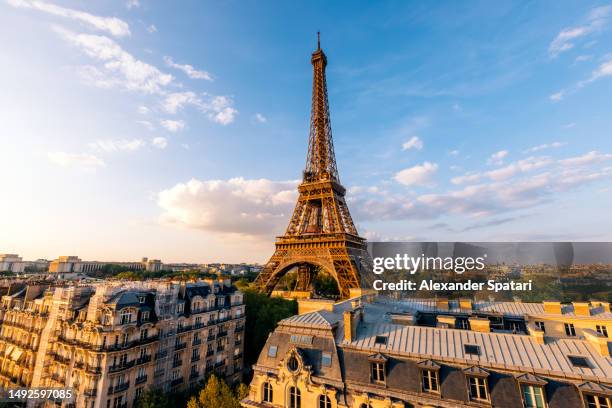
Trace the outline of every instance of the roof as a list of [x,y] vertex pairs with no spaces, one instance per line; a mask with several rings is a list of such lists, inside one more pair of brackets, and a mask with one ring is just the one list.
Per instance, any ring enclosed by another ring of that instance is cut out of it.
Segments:
[[338,315],[332,312],[322,310],[324,311],[317,311],[300,315],[296,315],[282,320],[279,324],[287,326],[296,326],[323,329],[331,329],[338,321]]

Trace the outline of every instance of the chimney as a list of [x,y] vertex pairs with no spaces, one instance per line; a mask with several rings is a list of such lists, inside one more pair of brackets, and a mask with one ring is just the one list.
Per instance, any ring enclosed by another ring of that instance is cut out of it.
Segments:
[[449,310],[449,302],[447,298],[441,298],[436,300],[436,308],[439,310]]
[[486,333],[490,332],[490,323],[489,319],[485,318],[474,317],[470,317],[469,320],[470,327],[472,331]]
[[343,314],[344,326],[344,340],[348,342],[352,342],[356,337],[358,323],[363,320],[363,310],[360,306],[360,308],[345,311]]
[[453,316],[441,315],[436,316],[437,323],[436,327],[445,328],[455,328],[456,326],[456,318]]
[[530,323],[527,325],[529,335],[534,339],[537,344],[544,344],[545,342],[545,338],[544,340],[545,332],[541,330],[534,325],[536,324]]
[[473,310],[473,306],[472,301],[471,299],[460,299],[459,301],[460,309],[463,311],[471,311]]
[[586,341],[593,345],[594,347],[602,357],[610,357],[609,340],[608,338],[592,329],[584,329],[583,332]]
[[591,315],[589,302],[572,302],[574,309],[574,313],[578,316],[589,316]]
[[558,301],[544,301],[543,304],[544,308],[544,312],[548,314],[562,314],[562,310],[561,303]]

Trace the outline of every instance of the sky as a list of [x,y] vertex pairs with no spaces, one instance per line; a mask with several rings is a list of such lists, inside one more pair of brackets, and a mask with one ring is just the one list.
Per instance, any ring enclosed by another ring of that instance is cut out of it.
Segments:
[[327,78],[337,165],[359,233],[371,240],[468,241],[612,241],[612,2],[490,2],[242,1],[185,1],[115,0],[82,2],[58,0],[0,0],[0,192],[0,253],[16,253],[29,260],[75,254],[86,260],[134,260],[146,256],[168,262],[265,262],[274,250],[274,237],[283,233],[297,197],[296,190],[306,158],[312,77],[311,54],[316,47],[317,30],[328,59]]

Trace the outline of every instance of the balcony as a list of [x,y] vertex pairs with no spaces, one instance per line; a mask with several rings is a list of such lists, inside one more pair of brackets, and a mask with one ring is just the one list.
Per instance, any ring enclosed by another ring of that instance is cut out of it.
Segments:
[[237,340],[233,343],[237,346],[242,344],[242,341],[240,340]]
[[210,341],[215,340],[215,334],[209,334],[207,340]]
[[96,397],[97,395],[97,389],[95,388],[84,389],[84,395],[87,397]]
[[194,329],[198,329],[204,327],[205,325],[204,323],[200,322],[199,323],[195,323],[193,326]]
[[128,369],[134,366],[135,362],[135,360],[131,360],[133,361],[126,362],[122,364],[110,366],[109,369],[109,373],[111,373],[118,372],[123,370]]
[[150,362],[152,358],[151,355],[144,355],[146,356],[139,357],[136,361],[136,365],[146,364],[146,363]]
[[214,349],[210,349],[208,350],[207,351],[206,356],[209,357],[213,355],[214,355]]
[[182,377],[175,379],[171,381],[170,385],[173,387],[183,383],[183,381],[184,381]]
[[167,350],[163,350],[158,352],[155,354],[155,359],[158,360],[167,357],[168,353],[168,351]]
[[175,350],[181,350],[186,348],[187,344],[188,343],[177,343],[179,344],[175,344]]
[[197,379],[199,377],[199,373],[197,372],[191,372],[189,378],[191,380]]
[[154,372],[154,377],[157,378],[164,375],[164,369],[159,369]]
[[202,342],[203,341],[199,338],[197,338],[193,340],[192,345],[193,346],[197,346],[201,344]]
[[88,373],[93,374],[101,374],[102,372],[102,368],[97,366],[93,366],[87,365],[85,369]]
[[191,361],[192,362],[196,362],[200,360],[200,355],[194,355],[196,356],[192,356]]
[[234,359],[238,359],[242,357],[243,354],[241,353],[236,354],[234,355]]
[[174,368],[178,367],[182,365],[182,360],[176,360],[174,361],[173,362],[173,368]]
[[108,390],[108,394],[112,394],[121,392],[127,390],[129,387],[129,381],[127,382],[113,386],[109,386]]
[[244,326],[237,326],[234,331],[235,332],[237,333],[240,332],[244,331]]
[[148,376],[146,374],[141,376],[137,378],[136,377],[135,383],[136,385],[141,384],[147,381]]
[[228,335],[228,332],[226,331],[220,331],[217,336],[218,337],[224,337]]
[[215,368],[221,367],[225,365],[225,360],[222,360],[222,361],[215,363]]

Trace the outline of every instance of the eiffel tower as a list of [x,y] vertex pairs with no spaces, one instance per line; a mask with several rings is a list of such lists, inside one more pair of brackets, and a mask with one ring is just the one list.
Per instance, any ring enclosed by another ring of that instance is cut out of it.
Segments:
[[302,182],[298,187],[299,197],[285,234],[276,240],[276,250],[258,277],[256,282],[262,292],[270,294],[278,282],[289,270],[297,268],[296,291],[312,291],[312,283],[317,272],[322,270],[334,277],[337,282],[341,298],[348,298],[350,289],[361,287],[362,272],[370,268],[371,261],[366,249],[365,239],[359,236],[352,219],[345,198],[346,189],[341,185],[336,164],[333,144],[325,73],[327,58],[320,46],[320,38],[318,33],[317,50],[312,54],[313,76],[312,105],[307,159]]

